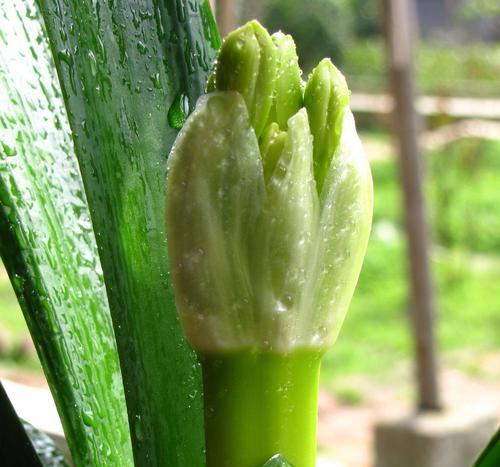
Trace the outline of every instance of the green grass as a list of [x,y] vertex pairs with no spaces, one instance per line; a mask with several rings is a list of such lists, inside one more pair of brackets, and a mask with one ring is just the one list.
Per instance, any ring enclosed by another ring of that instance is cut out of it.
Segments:
[[464,247],[471,251],[488,253],[493,251],[500,252],[500,217],[499,213],[500,197],[499,185],[500,181],[500,142],[469,139],[451,145],[441,152],[430,155],[428,165],[432,178],[428,188],[432,208],[431,212],[435,228],[435,237],[438,242],[450,246]]
[[358,388],[347,386],[342,386],[334,389],[334,391],[337,401],[344,405],[352,406],[361,405],[364,401],[364,394],[362,390]]
[[[500,72],[500,45],[480,43],[474,44],[460,44],[460,46],[453,46],[428,42],[421,42],[417,48],[415,68],[419,87],[422,93],[438,95],[491,96],[499,97],[497,77]],[[385,49],[381,40],[353,41],[349,46],[344,56],[341,68],[346,75],[351,89],[360,91],[383,92],[387,86]]]

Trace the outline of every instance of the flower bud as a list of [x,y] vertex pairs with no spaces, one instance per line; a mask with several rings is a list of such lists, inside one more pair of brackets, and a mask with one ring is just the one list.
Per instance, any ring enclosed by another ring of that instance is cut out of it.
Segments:
[[177,306],[188,338],[194,349],[202,355],[239,350],[289,352],[307,348],[320,355],[334,342],[352,296],[366,249],[371,224],[372,204],[372,185],[369,167],[357,135],[352,114],[348,107],[349,94],[344,78],[329,60],[323,60],[312,72],[302,98],[302,86],[293,39],[280,33],[271,37],[257,22],[251,22],[232,33],[224,41],[215,73],[209,84],[210,93],[200,98],[177,138],[169,159],[167,187],[167,229],[170,259]]
[[275,46],[277,59],[277,64],[273,104],[271,112],[270,120],[277,122],[281,129],[287,129],[288,119],[297,113],[302,106],[303,102],[303,94],[300,68],[298,64],[298,58],[296,53],[295,44],[291,36],[279,32],[272,35],[272,39]]
[[349,93],[345,79],[338,69],[333,65],[329,59],[323,59],[313,71],[305,87],[304,100],[304,105],[307,110],[312,134],[314,139],[314,169],[318,190],[320,194],[334,153],[338,145],[341,133],[344,113],[349,103]]
[[246,103],[251,123],[258,138],[265,128],[272,103],[276,70],[276,64],[275,47],[269,34],[258,22],[252,21],[229,34],[224,41],[219,54],[215,74],[215,88],[220,91],[237,91],[242,95]]
[[288,348],[296,342],[303,331],[296,326],[297,322],[292,316],[300,315],[300,301],[308,273],[307,266],[310,252],[315,242],[319,217],[319,201],[313,171],[312,138],[305,109],[301,110],[288,120],[288,128],[281,153],[266,184],[266,196],[253,250],[259,252],[254,261],[254,286],[256,290],[259,330],[261,340],[272,343],[273,348]]

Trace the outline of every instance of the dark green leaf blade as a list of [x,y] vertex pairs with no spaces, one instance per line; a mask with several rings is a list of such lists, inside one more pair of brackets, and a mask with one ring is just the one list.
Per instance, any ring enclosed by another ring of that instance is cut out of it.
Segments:
[[32,425],[25,421],[21,420],[23,427],[31,442],[38,456],[43,467],[68,467],[68,464],[64,456],[50,437],[36,428]]
[[132,460],[123,389],[108,305],[103,284],[93,231],[60,94],[58,94],[54,70],[34,5],[30,0],[13,3],[1,0],[0,17],[0,170],[0,251],[18,297],[57,405],[74,461],[77,466],[97,465],[101,466],[130,465]]
[[200,371],[194,354],[186,344],[175,309],[169,274],[164,222],[164,203],[166,160],[178,130],[168,125],[168,109],[179,95],[186,96],[190,110],[204,87],[219,41],[206,1],[197,0],[141,1],[121,2],[106,0],[39,0],[63,90],[97,239],[120,355],[135,461],[138,466],[198,467],[204,464],[203,424]]
[[480,455],[473,465],[473,467],[494,467],[500,465],[500,427]]
[[18,465],[26,467],[42,467],[43,465],[38,456],[29,438],[8,397],[0,381],[0,459],[4,460],[9,459],[12,465]]

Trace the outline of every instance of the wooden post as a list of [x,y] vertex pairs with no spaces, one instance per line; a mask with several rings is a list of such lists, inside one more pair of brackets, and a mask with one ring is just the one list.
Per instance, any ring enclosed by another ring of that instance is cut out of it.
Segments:
[[223,37],[236,28],[236,4],[236,0],[216,0],[216,17],[220,32]]
[[418,387],[418,410],[436,410],[440,408],[440,402],[437,377],[435,340],[433,327],[434,313],[432,284],[428,256],[428,238],[425,203],[422,187],[421,155],[418,136],[421,128],[420,118],[415,108],[416,93],[414,79],[412,48],[415,32],[414,15],[416,10],[413,0],[383,0],[386,37],[389,55],[390,77],[391,88],[395,103],[394,113],[394,126],[398,143],[401,181],[404,201],[404,213],[408,244],[409,268],[411,287],[411,319],[414,336],[416,367],[416,375]]

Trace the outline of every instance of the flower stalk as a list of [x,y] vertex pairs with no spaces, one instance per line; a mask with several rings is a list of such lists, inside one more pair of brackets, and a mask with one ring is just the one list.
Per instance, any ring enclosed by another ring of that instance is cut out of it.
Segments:
[[201,355],[205,396],[205,419],[208,466],[262,466],[273,454],[280,453],[294,466],[315,466],[317,404],[320,361],[318,352],[306,350],[285,354],[244,350],[221,355]]
[[203,368],[205,397],[205,420],[208,467],[257,467],[279,453],[296,467],[314,467],[318,379],[321,356],[334,343],[353,293],[368,241],[372,211],[372,180],[348,105],[349,95],[345,79],[329,60],[323,60],[312,73],[307,83],[303,83],[292,37],[279,33],[270,36],[260,24],[252,21],[225,38],[207,94],[199,99],[195,110],[179,134],[170,156],[167,189],[167,232],[176,303],[187,338],[199,357]]

